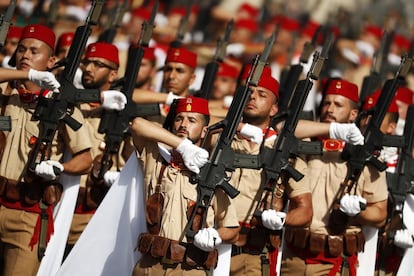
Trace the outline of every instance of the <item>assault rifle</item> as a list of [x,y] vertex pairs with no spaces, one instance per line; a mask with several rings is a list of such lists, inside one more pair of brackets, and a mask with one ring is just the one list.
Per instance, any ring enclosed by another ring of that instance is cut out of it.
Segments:
[[56,132],[61,122],[66,124],[74,130],[80,129],[81,124],[71,117],[75,104],[79,102],[100,102],[100,93],[99,89],[89,90],[76,89],[73,84],[73,80],[89,36],[91,32],[91,25],[96,25],[105,1],[103,0],[95,0],[92,4],[89,14],[84,25],[77,28],[75,34],[73,42],[70,47],[66,64],[60,79],[59,80],[61,86],[58,93],[53,93],[52,97],[48,98],[44,97],[40,97],[32,116],[32,120],[39,121],[39,134],[33,147],[28,162],[28,169],[33,172],[37,164],[48,158],[48,152]]
[[[332,32],[325,41],[321,52],[315,51],[313,57],[313,61],[310,69],[305,79],[299,81],[295,89],[288,107],[284,113],[277,114],[272,120],[271,125],[274,125],[279,122],[284,118],[284,124],[272,148],[265,147],[263,143],[261,147],[260,154],[262,161],[262,167],[266,177],[264,184],[264,190],[269,191],[272,196],[280,178],[285,181],[292,177],[296,182],[303,178],[303,175],[292,166],[292,160],[296,158],[299,154],[322,154],[321,146],[320,142],[304,142],[295,137],[294,133],[308,95],[313,85],[313,80],[317,80],[328,56],[333,40]],[[261,218],[261,211],[257,207],[254,213],[254,217]]]
[[107,28],[99,35],[98,40],[100,42],[114,43],[113,42],[117,32],[117,29],[121,26],[123,18],[124,15],[128,8],[128,2],[129,1],[125,0],[121,4],[120,1],[116,1],[115,5],[114,12],[113,14],[108,14],[108,17],[111,19],[109,23]]
[[126,67],[123,86],[120,91],[126,95],[127,101],[126,107],[120,111],[105,111],[101,119],[98,132],[105,134],[105,149],[100,164],[100,169],[95,171],[93,177],[96,179],[102,179],[105,172],[109,170],[112,166],[112,156],[118,153],[123,140],[130,134],[129,130],[130,122],[136,115],[136,104],[132,101],[132,96],[135,86],[136,79],[145,49],[148,45],[152,35],[152,31],[154,27],[154,21],[158,6],[158,0],[154,5],[149,22],[144,21],[142,27],[141,35],[137,47],[130,48],[129,57]]
[[387,60],[389,51],[393,40],[393,33],[387,33],[385,30],[382,36],[380,48],[378,50],[375,54],[372,63],[370,75],[366,76],[363,80],[360,96],[360,106],[362,107],[364,103],[366,97],[372,94],[380,88],[383,82],[384,77],[387,69],[387,64],[388,64]]
[[[414,193],[414,159],[412,153],[414,146],[414,105],[412,105],[408,108],[407,115],[407,120],[404,129],[403,137],[405,141],[404,145],[401,149],[398,158],[397,168],[395,173],[387,173],[387,181],[391,208],[387,215],[387,223],[384,229],[383,239],[381,244],[382,248],[379,252],[380,267],[379,268],[382,274],[385,275],[386,267],[389,257],[393,252],[394,247],[389,245],[393,243],[396,231],[405,228],[403,220],[403,209],[406,196]],[[411,223],[406,221],[405,223]]]
[[7,35],[8,32],[11,24],[12,17],[13,17],[16,6],[16,0],[11,0],[9,5],[5,14],[1,16],[0,31],[0,52],[1,52],[4,46]]
[[233,162],[234,157],[234,153],[231,147],[231,144],[245,107],[250,97],[251,93],[250,86],[257,86],[263,71],[263,69],[266,64],[275,40],[275,32],[271,37],[266,40],[265,47],[262,54],[256,58],[245,85],[240,87],[236,90],[235,97],[231,104],[228,112],[224,120],[219,123],[223,130],[219,136],[218,141],[213,151],[207,164],[202,167],[199,174],[192,179],[192,183],[197,184],[198,198],[195,204],[192,212],[185,229],[180,239],[180,242],[185,235],[190,242],[193,239],[198,229],[194,222],[197,221],[200,214],[204,214],[202,223],[205,223],[205,215],[209,206],[216,189],[221,188],[229,197],[233,198],[240,194],[238,190],[228,183],[228,177],[226,173],[234,170]]
[[206,99],[210,99],[212,90],[214,83],[220,64],[223,62],[226,55],[226,48],[229,42],[231,32],[233,28],[234,22],[233,20],[230,20],[226,27],[225,34],[223,39],[218,39],[216,51],[213,60],[207,64],[205,68],[205,72],[199,93],[199,97],[205,98]]
[[[356,145],[346,144],[342,154],[342,159],[347,161],[347,174],[344,181],[341,184],[331,208],[332,210],[329,220],[328,229],[332,235],[342,234],[345,230],[347,225],[348,216],[339,210],[339,204],[341,199],[346,193],[350,193],[353,188],[356,192],[356,185],[363,170],[367,165],[371,165],[379,171],[384,171],[387,167],[385,163],[377,159],[376,152],[382,148],[384,135],[380,129],[383,120],[390,104],[399,86],[409,71],[413,61],[413,57],[403,56],[399,69],[393,79],[387,80],[383,88],[376,104],[372,111],[372,115],[366,128],[363,133],[364,135],[364,145]],[[361,204],[361,211],[367,207]]]

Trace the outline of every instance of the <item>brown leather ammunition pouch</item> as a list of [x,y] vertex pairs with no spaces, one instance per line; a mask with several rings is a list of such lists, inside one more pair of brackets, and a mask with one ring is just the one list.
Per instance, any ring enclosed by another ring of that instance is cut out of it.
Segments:
[[137,249],[143,254],[151,254],[152,257],[156,258],[160,258],[160,261],[174,263],[184,263],[192,267],[201,267],[208,269],[216,267],[218,259],[218,251],[214,250],[210,252],[203,251],[195,246],[191,243],[180,243],[177,241],[148,233],[143,233],[139,235]]
[[149,233],[153,234],[157,234],[160,232],[161,224],[164,199],[163,195],[160,193],[154,193],[147,199],[146,206],[146,218],[147,226]]
[[323,252],[328,252],[331,256],[336,257],[343,253],[349,256],[355,254],[364,250],[365,239],[362,231],[354,233],[348,233],[344,235],[328,235],[324,234],[312,233],[307,229],[286,228],[285,237],[286,242],[290,244],[299,249],[308,248],[311,253],[316,254]]
[[31,182],[33,183],[18,182],[14,180],[6,178],[7,177],[0,176],[0,196],[4,197],[8,200],[14,202],[22,200],[25,204],[29,205],[33,205],[37,203],[41,200],[48,205],[56,204],[61,198],[63,187],[59,182],[55,181]]

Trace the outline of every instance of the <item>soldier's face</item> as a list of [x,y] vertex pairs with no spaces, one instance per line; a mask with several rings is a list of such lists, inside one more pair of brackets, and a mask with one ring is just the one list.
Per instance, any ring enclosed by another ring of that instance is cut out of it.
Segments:
[[113,66],[108,60],[102,58],[92,57],[94,58],[89,58],[82,61],[82,67],[83,71],[82,78],[82,83],[85,88],[94,89],[108,89],[110,84],[113,80],[113,76],[116,71]]
[[176,135],[182,138],[187,138],[191,140],[195,144],[199,144],[202,138],[204,138],[207,127],[205,125],[204,117],[202,114],[193,112],[181,112],[176,115],[174,120],[172,132]]
[[215,99],[222,99],[226,96],[229,95],[233,95],[236,89],[237,85],[237,80],[233,78],[229,77],[221,76],[217,76],[214,82],[214,84],[212,94],[212,98]]
[[21,40],[17,48],[16,57],[16,68],[22,70],[28,71],[30,69],[34,69],[44,71],[50,68],[54,65],[55,60],[53,56],[52,51],[49,46],[45,43],[39,40],[32,38],[27,38],[22,40]]
[[358,110],[353,107],[352,101],[345,97],[340,95],[327,94],[322,104],[320,121],[325,122],[329,122],[348,123],[353,122],[356,118]]
[[248,101],[243,113],[243,121],[249,123],[253,123],[256,125],[262,123],[266,121],[271,117],[275,115],[277,111],[276,98],[274,94],[269,90],[263,87],[257,86],[259,87],[252,87],[252,92],[249,101]]
[[166,92],[173,92],[175,95],[186,96],[190,85],[192,84],[195,78],[195,75],[192,68],[182,63],[173,62],[169,62],[165,65],[164,70],[163,83],[163,87]]

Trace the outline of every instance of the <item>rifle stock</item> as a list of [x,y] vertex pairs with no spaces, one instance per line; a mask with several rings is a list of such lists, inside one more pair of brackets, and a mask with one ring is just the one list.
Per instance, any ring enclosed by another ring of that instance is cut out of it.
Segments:
[[224,120],[220,124],[223,128],[216,145],[207,164],[202,167],[199,174],[195,176],[192,182],[197,184],[198,198],[184,231],[180,240],[186,235],[187,240],[191,241],[198,230],[194,226],[194,222],[197,215],[206,213],[216,189],[221,188],[229,196],[233,198],[239,194],[238,190],[228,183],[228,177],[226,172],[234,171],[234,153],[231,147],[231,144],[239,123],[246,104],[250,97],[251,91],[250,86],[257,86],[265,65],[269,56],[273,44],[275,40],[275,32],[271,37],[266,40],[266,45],[262,54],[256,58],[247,80],[246,85],[239,87],[235,93],[235,97]]
[[113,43],[115,37],[117,32],[117,29],[121,26],[123,18],[124,15],[128,8],[128,2],[127,0],[123,0],[123,3],[120,3],[120,1],[116,1],[114,12],[115,13],[108,16],[112,19],[108,25],[110,25],[98,36],[98,41],[102,42]]

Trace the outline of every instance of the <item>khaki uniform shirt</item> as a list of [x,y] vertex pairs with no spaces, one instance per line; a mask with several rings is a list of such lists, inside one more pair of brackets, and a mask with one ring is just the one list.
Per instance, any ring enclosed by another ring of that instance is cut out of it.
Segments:
[[[37,137],[39,133],[38,121],[31,121],[32,116],[36,104],[32,104],[22,103],[16,89],[13,89],[4,112],[4,116],[11,116],[12,128],[10,132],[6,132],[6,144],[0,166],[0,175],[15,180],[20,180],[26,164],[28,161],[28,156],[31,149],[29,141],[32,136]],[[70,153],[74,154],[87,149],[91,147],[91,142],[86,128],[82,127],[76,131],[72,130],[69,126],[65,125],[58,128],[58,131],[53,141],[51,149],[51,155],[50,159],[56,160],[60,160],[65,150],[66,145]],[[84,120],[79,110],[75,108],[72,117],[79,122],[83,124]]]
[[[315,156],[310,158],[308,162],[307,178],[309,179],[312,192],[313,212],[313,219],[310,228],[312,232],[327,234],[326,227],[329,219],[330,207],[340,186],[340,183],[344,181],[347,173],[347,163],[340,158],[341,152],[325,152],[322,157]],[[367,201],[367,203],[373,203],[386,200],[388,195],[386,182],[385,173],[381,172],[370,166],[366,166],[363,171],[359,179],[357,186],[357,195],[362,195]],[[358,229],[360,227],[354,227]]]
[[[232,200],[236,208],[239,221],[245,223],[250,223],[250,221],[257,205],[260,201],[262,197],[262,192],[261,185],[265,182],[266,178],[265,172],[261,170],[241,168],[237,168],[231,177],[230,184],[240,191],[240,194]],[[233,141],[232,147],[237,153],[259,154],[260,149],[260,145],[249,143],[248,140],[236,137]],[[310,190],[306,181],[302,180],[296,183],[292,178],[285,189],[285,194],[290,197],[294,197],[306,193],[310,193]],[[298,158],[294,167],[302,173],[305,173],[306,164],[302,159]],[[265,146],[272,147],[275,141],[276,136],[275,135],[266,139]]]
[[[191,172],[187,170],[181,170],[168,165],[165,170],[161,178],[161,189],[164,199],[160,235],[173,240],[179,240],[188,221],[186,216],[188,205],[197,200],[197,186],[190,183],[189,179]],[[237,227],[238,223],[235,211],[228,197],[221,189],[217,189],[207,212],[206,227]],[[162,158],[159,153],[158,144],[153,142],[147,142],[139,158],[140,163],[143,167],[144,179],[144,191],[148,197],[154,193],[160,173],[162,165]]]

